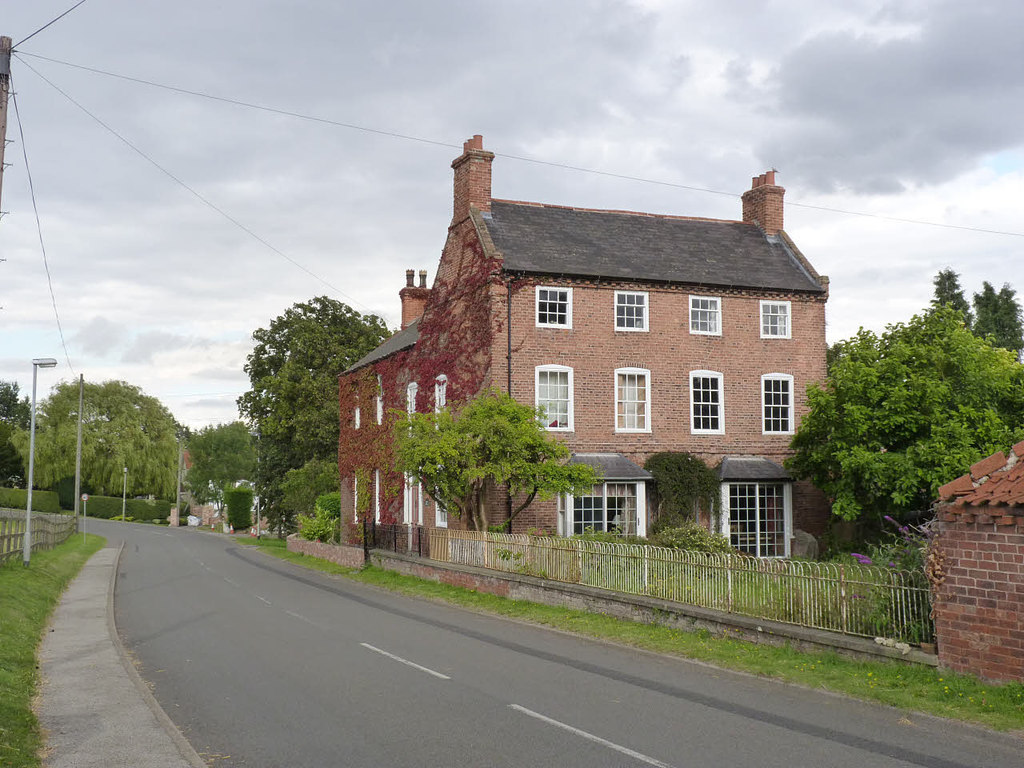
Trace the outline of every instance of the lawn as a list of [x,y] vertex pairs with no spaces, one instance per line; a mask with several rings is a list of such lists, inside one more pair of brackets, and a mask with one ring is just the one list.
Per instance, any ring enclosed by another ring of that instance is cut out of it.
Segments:
[[925,666],[883,661],[856,661],[831,652],[815,653],[800,652],[791,648],[750,643],[737,637],[716,637],[707,632],[689,632],[657,625],[642,624],[602,615],[520,601],[423,580],[372,567],[357,570],[287,551],[283,540],[236,539],[240,543],[256,546],[272,555],[309,567],[411,596],[440,600],[459,606],[569,631],[585,636],[692,659],[818,689],[823,689],[899,708],[909,713],[919,712],[976,723],[1002,731],[1020,731],[1024,736],[1024,684],[987,685],[972,677],[949,673]]
[[37,652],[49,618],[65,589],[91,555],[103,546],[104,538],[95,535],[81,536],[75,535],[54,550],[33,553],[30,567],[23,566],[20,556],[0,566],[0,764],[6,768],[38,767],[40,763],[38,754],[42,743],[38,722],[31,707],[38,681]]

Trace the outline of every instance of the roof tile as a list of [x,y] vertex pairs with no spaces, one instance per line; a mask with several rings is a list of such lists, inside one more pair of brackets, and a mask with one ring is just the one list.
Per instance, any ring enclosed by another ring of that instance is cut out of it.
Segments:
[[1006,465],[1007,459],[1004,453],[1000,451],[974,464],[970,468],[971,477],[975,480],[990,474]]
[[508,271],[561,276],[640,280],[763,290],[795,291],[822,294],[826,291],[779,236],[768,236],[753,224],[734,221],[698,219],[616,211],[602,211],[494,200],[490,211],[482,216]]

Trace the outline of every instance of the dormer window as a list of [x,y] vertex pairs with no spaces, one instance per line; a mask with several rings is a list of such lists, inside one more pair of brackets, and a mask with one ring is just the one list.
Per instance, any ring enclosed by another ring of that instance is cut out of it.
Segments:
[[543,287],[539,285],[536,289],[536,327],[572,329],[572,288]]

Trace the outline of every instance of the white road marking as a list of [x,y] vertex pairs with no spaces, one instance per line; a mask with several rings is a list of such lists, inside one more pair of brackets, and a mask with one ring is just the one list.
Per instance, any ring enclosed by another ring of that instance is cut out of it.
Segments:
[[410,661],[366,643],[360,643],[360,645],[368,649],[399,662],[424,672],[441,679],[450,680],[450,677],[438,672]]
[[650,765],[660,768],[674,768],[672,766],[645,755],[592,734],[515,704],[509,704],[510,708],[584,738]]
[[313,626],[317,626],[314,622],[305,617],[300,614],[288,610],[284,610],[286,614],[305,622]]
[[228,577],[223,577],[224,581],[228,583],[230,585],[234,587],[239,588],[242,586]]
[[258,595],[254,595],[257,599],[263,602],[268,605],[269,605],[273,604],[268,600]]

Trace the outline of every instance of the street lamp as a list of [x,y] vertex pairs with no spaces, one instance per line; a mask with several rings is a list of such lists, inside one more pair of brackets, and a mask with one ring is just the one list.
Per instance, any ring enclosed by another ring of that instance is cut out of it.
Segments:
[[41,358],[32,360],[33,366],[32,395],[30,425],[30,449],[27,488],[26,526],[23,545],[23,562],[26,567],[30,564],[32,544],[31,523],[32,499],[32,493],[34,477],[34,445],[36,406],[37,372],[39,368],[51,368],[57,366],[57,361],[52,358]]
[[121,521],[124,522],[125,520],[126,494],[127,477],[128,471],[127,467],[123,467],[123,475],[124,479],[123,484],[122,513]]

